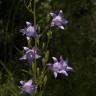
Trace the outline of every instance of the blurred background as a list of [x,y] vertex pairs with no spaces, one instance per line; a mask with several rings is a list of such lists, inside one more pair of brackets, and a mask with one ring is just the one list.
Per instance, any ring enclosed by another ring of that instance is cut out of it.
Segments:
[[[50,57],[53,56],[60,57],[58,56],[63,55],[64,58],[68,58],[69,62],[69,65],[73,67],[74,71],[69,74],[69,78],[61,75],[55,80],[52,73],[51,75],[51,72],[44,92],[44,96],[95,96],[96,90],[96,37],[96,0],[37,0],[36,12],[36,16],[37,16],[36,20],[38,24],[41,28],[41,33],[44,27],[46,27],[48,19],[48,14],[53,11],[62,9],[64,13],[64,17],[70,22],[65,26],[65,30],[61,30],[53,28],[53,32],[52,36],[53,36],[49,44]],[[32,13],[29,12],[25,6],[24,1],[25,0],[0,0],[0,96],[19,96],[15,86],[17,86],[19,81],[23,79],[23,80],[28,78],[30,77],[26,74],[27,73],[22,71],[22,69],[27,69],[28,67],[18,60],[21,55],[22,48],[23,46],[27,46],[27,42],[26,39],[19,31],[24,25],[26,21],[33,21],[33,17]],[[46,36],[40,41],[45,42],[46,42]],[[19,95],[22,96],[26,96],[24,95]]]

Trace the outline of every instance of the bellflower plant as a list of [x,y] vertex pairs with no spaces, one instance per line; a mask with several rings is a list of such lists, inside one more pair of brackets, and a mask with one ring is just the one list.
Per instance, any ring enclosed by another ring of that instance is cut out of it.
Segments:
[[63,11],[61,9],[58,14],[52,13],[49,14],[53,17],[51,18],[53,18],[51,23],[51,27],[55,26],[59,27],[59,28],[64,30],[64,26],[62,25],[65,25],[69,22],[67,20],[63,18]]
[[49,63],[48,65],[49,69],[53,71],[55,79],[57,77],[58,73],[65,74],[63,75],[68,76],[68,71],[72,71],[74,69],[72,67],[68,66],[68,62],[63,59],[61,55],[60,57],[60,61],[58,61],[56,57],[52,57],[52,58],[54,62],[53,64]]
[[[63,75],[68,76],[68,72],[73,70],[73,68],[68,65],[68,61],[63,59],[61,55],[59,59],[59,61],[56,57],[52,57],[53,61],[53,63],[48,63],[49,57],[49,53],[50,53],[48,49],[48,46],[50,38],[52,35],[52,30],[51,28],[47,28],[43,27],[45,28],[44,31],[46,28],[47,34],[42,32],[42,33],[38,34],[37,33],[36,31],[38,31],[36,27],[37,23],[36,25],[36,2],[38,1],[34,0],[33,0],[34,4],[33,2],[33,6],[32,8],[34,9],[28,9],[32,7],[31,6],[32,0],[29,0],[29,4],[30,5],[26,5],[28,10],[30,11],[28,12],[32,12],[33,16],[34,26],[32,26],[32,24],[30,22],[26,21],[26,26],[25,28],[20,30],[20,32],[21,32],[25,35],[28,40],[28,44],[27,47],[23,47],[24,51],[24,53],[22,57],[21,56],[20,60],[27,60],[30,65],[32,66],[31,69],[31,78],[33,78],[34,82],[33,84],[33,81],[31,79],[26,82],[24,81],[20,81],[21,87],[21,92],[19,93],[28,93],[30,95],[35,96],[42,96],[43,94],[44,88],[46,84],[48,77],[47,79],[48,71],[48,67],[53,73],[55,78],[57,78],[58,74],[65,74]],[[55,26],[61,29],[64,29],[64,24],[65,26],[68,22],[67,20],[63,18],[63,12],[61,9],[58,14],[54,13],[50,13],[51,17],[52,15],[52,20],[50,25],[51,27]],[[47,42],[43,42],[39,43],[41,39],[39,38],[41,37],[37,38],[35,37],[38,36],[41,34],[44,33],[42,34],[46,35],[48,36],[48,40]],[[32,39],[30,38],[33,37],[35,41],[34,41],[35,43],[35,44],[33,43],[35,47],[34,46],[31,50],[32,43],[31,45],[31,40],[34,40]],[[40,59],[38,58],[42,59],[41,62],[37,62],[36,63],[36,59]],[[38,53],[38,49],[40,48],[40,50],[41,48],[40,53],[43,53],[39,55]],[[38,63],[42,64],[41,66],[39,65],[38,67]],[[42,50],[42,48],[45,48],[45,51]],[[40,44],[44,47],[42,47],[38,44]],[[34,91],[35,89],[35,94],[33,95]],[[28,2],[26,3],[28,4]],[[33,62],[34,60],[35,62]],[[40,58],[41,57],[43,58]]]
[[23,47],[23,48],[25,52],[25,54],[19,59],[22,60],[28,60],[29,64],[32,64],[33,60],[36,59],[40,58],[42,56],[38,55],[37,49],[38,50],[36,47],[34,47],[31,49],[27,47]]

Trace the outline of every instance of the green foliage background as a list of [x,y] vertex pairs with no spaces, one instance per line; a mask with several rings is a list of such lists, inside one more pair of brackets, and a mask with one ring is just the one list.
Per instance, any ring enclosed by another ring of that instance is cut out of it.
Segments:
[[[47,14],[52,10],[62,9],[64,13],[65,18],[69,19],[69,24],[66,26],[64,31],[58,29],[54,29],[53,36],[51,40],[49,46],[51,58],[51,56],[58,56],[62,55],[66,58],[67,57],[71,66],[72,66],[74,70],[69,76],[70,77],[60,76],[55,80],[52,74],[49,77],[48,82],[45,89],[44,96],[95,96],[96,88],[96,36],[96,1],[94,0],[51,0],[51,4],[50,2],[49,4],[47,0],[39,0],[37,4],[36,12],[37,16],[37,23],[41,26],[41,30],[45,27],[47,20]],[[22,47],[27,45],[26,39],[22,35],[19,31],[22,25],[24,25],[25,21],[32,21],[33,18],[31,13],[25,8],[23,0],[0,0],[0,52],[0,96],[19,96],[18,91],[18,87],[15,86],[17,86],[19,81],[23,79],[24,79],[28,80],[29,76],[26,77],[26,71],[25,73],[20,69],[25,69],[27,65],[25,65],[21,62],[17,59],[21,56],[20,51],[21,49],[22,51]],[[42,40],[46,42],[46,37]]]

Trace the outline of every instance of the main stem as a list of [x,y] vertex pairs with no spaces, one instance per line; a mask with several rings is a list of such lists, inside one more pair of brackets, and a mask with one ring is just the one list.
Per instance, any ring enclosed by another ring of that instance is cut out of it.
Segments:
[[34,1],[34,10],[33,8],[34,14],[34,21],[35,31],[36,29],[36,4],[35,0]]
[[[33,3],[34,8],[33,6],[33,11],[34,15],[33,13],[34,20],[34,24],[35,31],[36,33],[36,1],[34,0],[34,5]],[[36,60],[35,58],[35,62],[33,66],[34,66],[34,79],[36,82],[36,69],[37,71],[36,66]],[[35,47],[37,47],[37,41],[36,43],[37,38],[35,38]]]

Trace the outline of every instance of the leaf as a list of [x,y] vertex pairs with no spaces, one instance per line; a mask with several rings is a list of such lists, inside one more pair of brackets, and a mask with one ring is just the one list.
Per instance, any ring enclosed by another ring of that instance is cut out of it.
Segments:
[[50,31],[47,33],[48,39],[50,39],[52,38],[52,31]]
[[46,54],[45,52],[45,56],[42,60],[42,63],[45,65],[47,63],[49,56],[49,51],[47,50]]

